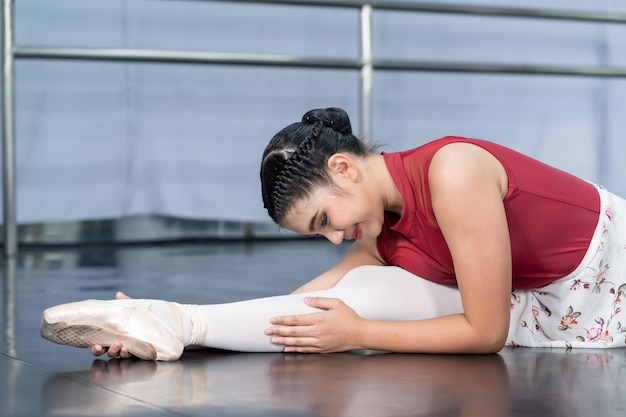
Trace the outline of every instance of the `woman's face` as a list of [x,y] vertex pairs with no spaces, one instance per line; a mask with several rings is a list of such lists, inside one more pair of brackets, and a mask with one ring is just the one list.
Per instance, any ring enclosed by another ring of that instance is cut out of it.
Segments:
[[310,198],[304,198],[295,202],[285,218],[283,226],[290,230],[305,236],[312,235],[322,235],[335,244],[340,244],[344,240],[356,240],[366,237],[376,237],[381,233],[384,216],[384,209],[382,203],[373,198],[371,191],[364,183],[356,183],[346,180],[336,186],[319,187],[312,193]]

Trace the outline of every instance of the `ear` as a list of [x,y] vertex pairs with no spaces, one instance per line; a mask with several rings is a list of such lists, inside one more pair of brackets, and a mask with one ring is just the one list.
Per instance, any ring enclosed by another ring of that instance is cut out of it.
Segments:
[[357,168],[355,162],[352,157],[346,154],[340,153],[336,153],[331,156],[328,160],[327,165],[331,177],[336,178],[356,180],[358,173]]

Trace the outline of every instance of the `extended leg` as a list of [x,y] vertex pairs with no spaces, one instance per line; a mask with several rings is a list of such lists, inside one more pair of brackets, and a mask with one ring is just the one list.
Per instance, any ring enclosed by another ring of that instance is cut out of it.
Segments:
[[307,296],[339,298],[363,318],[385,320],[415,320],[462,312],[462,305],[458,289],[434,283],[415,276],[397,267],[363,266],[351,270],[332,288],[315,292],[263,298],[231,303],[211,305],[183,305],[160,300],[116,300],[106,301],[92,300],[53,307],[44,311],[42,322],[42,336],[53,342],[86,348],[95,345],[109,346],[116,341],[121,342],[132,353],[145,359],[175,360],[182,354],[183,346],[194,345],[240,351],[268,352],[281,351],[284,347],[271,344],[268,336],[264,332],[270,325],[269,319],[275,316],[304,314],[317,311],[304,303],[303,298]]
[[456,287],[442,285],[425,280],[397,267],[363,266],[354,269],[346,274],[337,285],[329,289],[308,293],[271,297],[225,304],[198,306],[197,314],[202,314],[208,323],[206,336],[200,344],[210,347],[241,351],[280,351],[284,347],[271,344],[263,330],[270,326],[269,319],[274,316],[312,313],[315,309],[304,304],[303,297],[312,296],[339,298],[352,308],[363,318],[386,320],[404,320],[423,319],[462,312],[460,294]]

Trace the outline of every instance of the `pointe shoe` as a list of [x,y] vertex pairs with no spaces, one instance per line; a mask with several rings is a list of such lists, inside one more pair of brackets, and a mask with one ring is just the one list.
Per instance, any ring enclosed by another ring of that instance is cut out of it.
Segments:
[[184,348],[181,335],[176,334],[170,327],[145,308],[141,308],[141,303],[162,302],[157,300],[138,300],[137,305],[119,305],[109,301],[93,300],[87,300],[60,305],[46,309],[43,313],[41,325],[41,333],[42,337],[55,343],[77,347],[86,348],[98,344],[106,347],[110,346],[115,342],[121,342],[131,354],[145,360],[153,360],[170,361],[179,359],[183,352]]

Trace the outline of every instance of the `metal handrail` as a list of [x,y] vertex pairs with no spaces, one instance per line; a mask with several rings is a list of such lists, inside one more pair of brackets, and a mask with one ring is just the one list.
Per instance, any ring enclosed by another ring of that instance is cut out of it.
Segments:
[[[242,65],[361,70],[361,95],[360,100],[361,136],[368,139],[371,135],[372,75],[374,70],[452,72],[507,74],[527,74],[608,77],[626,77],[626,68],[595,66],[524,65],[511,64],[400,60],[376,60],[372,56],[371,18],[373,9],[378,10],[502,17],[547,19],[610,24],[626,24],[626,13],[589,12],[551,9],[534,9],[403,1],[373,0],[233,0],[239,3],[250,3],[301,6],[335,7],[360,9],[360,58],[350,59],[264,54],[221,53],[210,52],[108,48],[65,48],[26,46],[15,46],[14,41],[14,0],[2,0],[2,56],[3,60],[2,77],[3,124],[2,128],[3,158],[4,255],[11,258],[17,254],[17,236],[15,186],[14,77],[14,62],[16,58],[31,59],[95,60],[106,61],[176,63]],[[194,0],[199,1],[228,1],[224,0]]]
[[[317,6],[347,8],[359,8],[368,5],[377,10],[447,14],[475,15],[499,17],[530,18],[598,23],[626,23],[626,13],[598,12],[552,9],[521,8],[444,3],[423,2],[419,1],[368,0],[235,0],[239,3],[250,3],[284,5]],[[198,0],[202,1],[211,1],[232,2],[232,0]]]
[[[162,63],[232,65],[335,69],[347,69],[354,70],[362,68],[364,60],[339,58],[313,57],[273,54],[222,53],[191,51],[130,49],[126,48],[61,48],[33,47],[14,47],[15,58],[34,59],[48,59],[138,62]],[[555,75],[626,78],[626,67],[546,65],[529,65],[490,63],[483,62],[476,63],[439,61],[372,59],[371,64],[374,70],[401,71],[460,72],[474,73]]]

